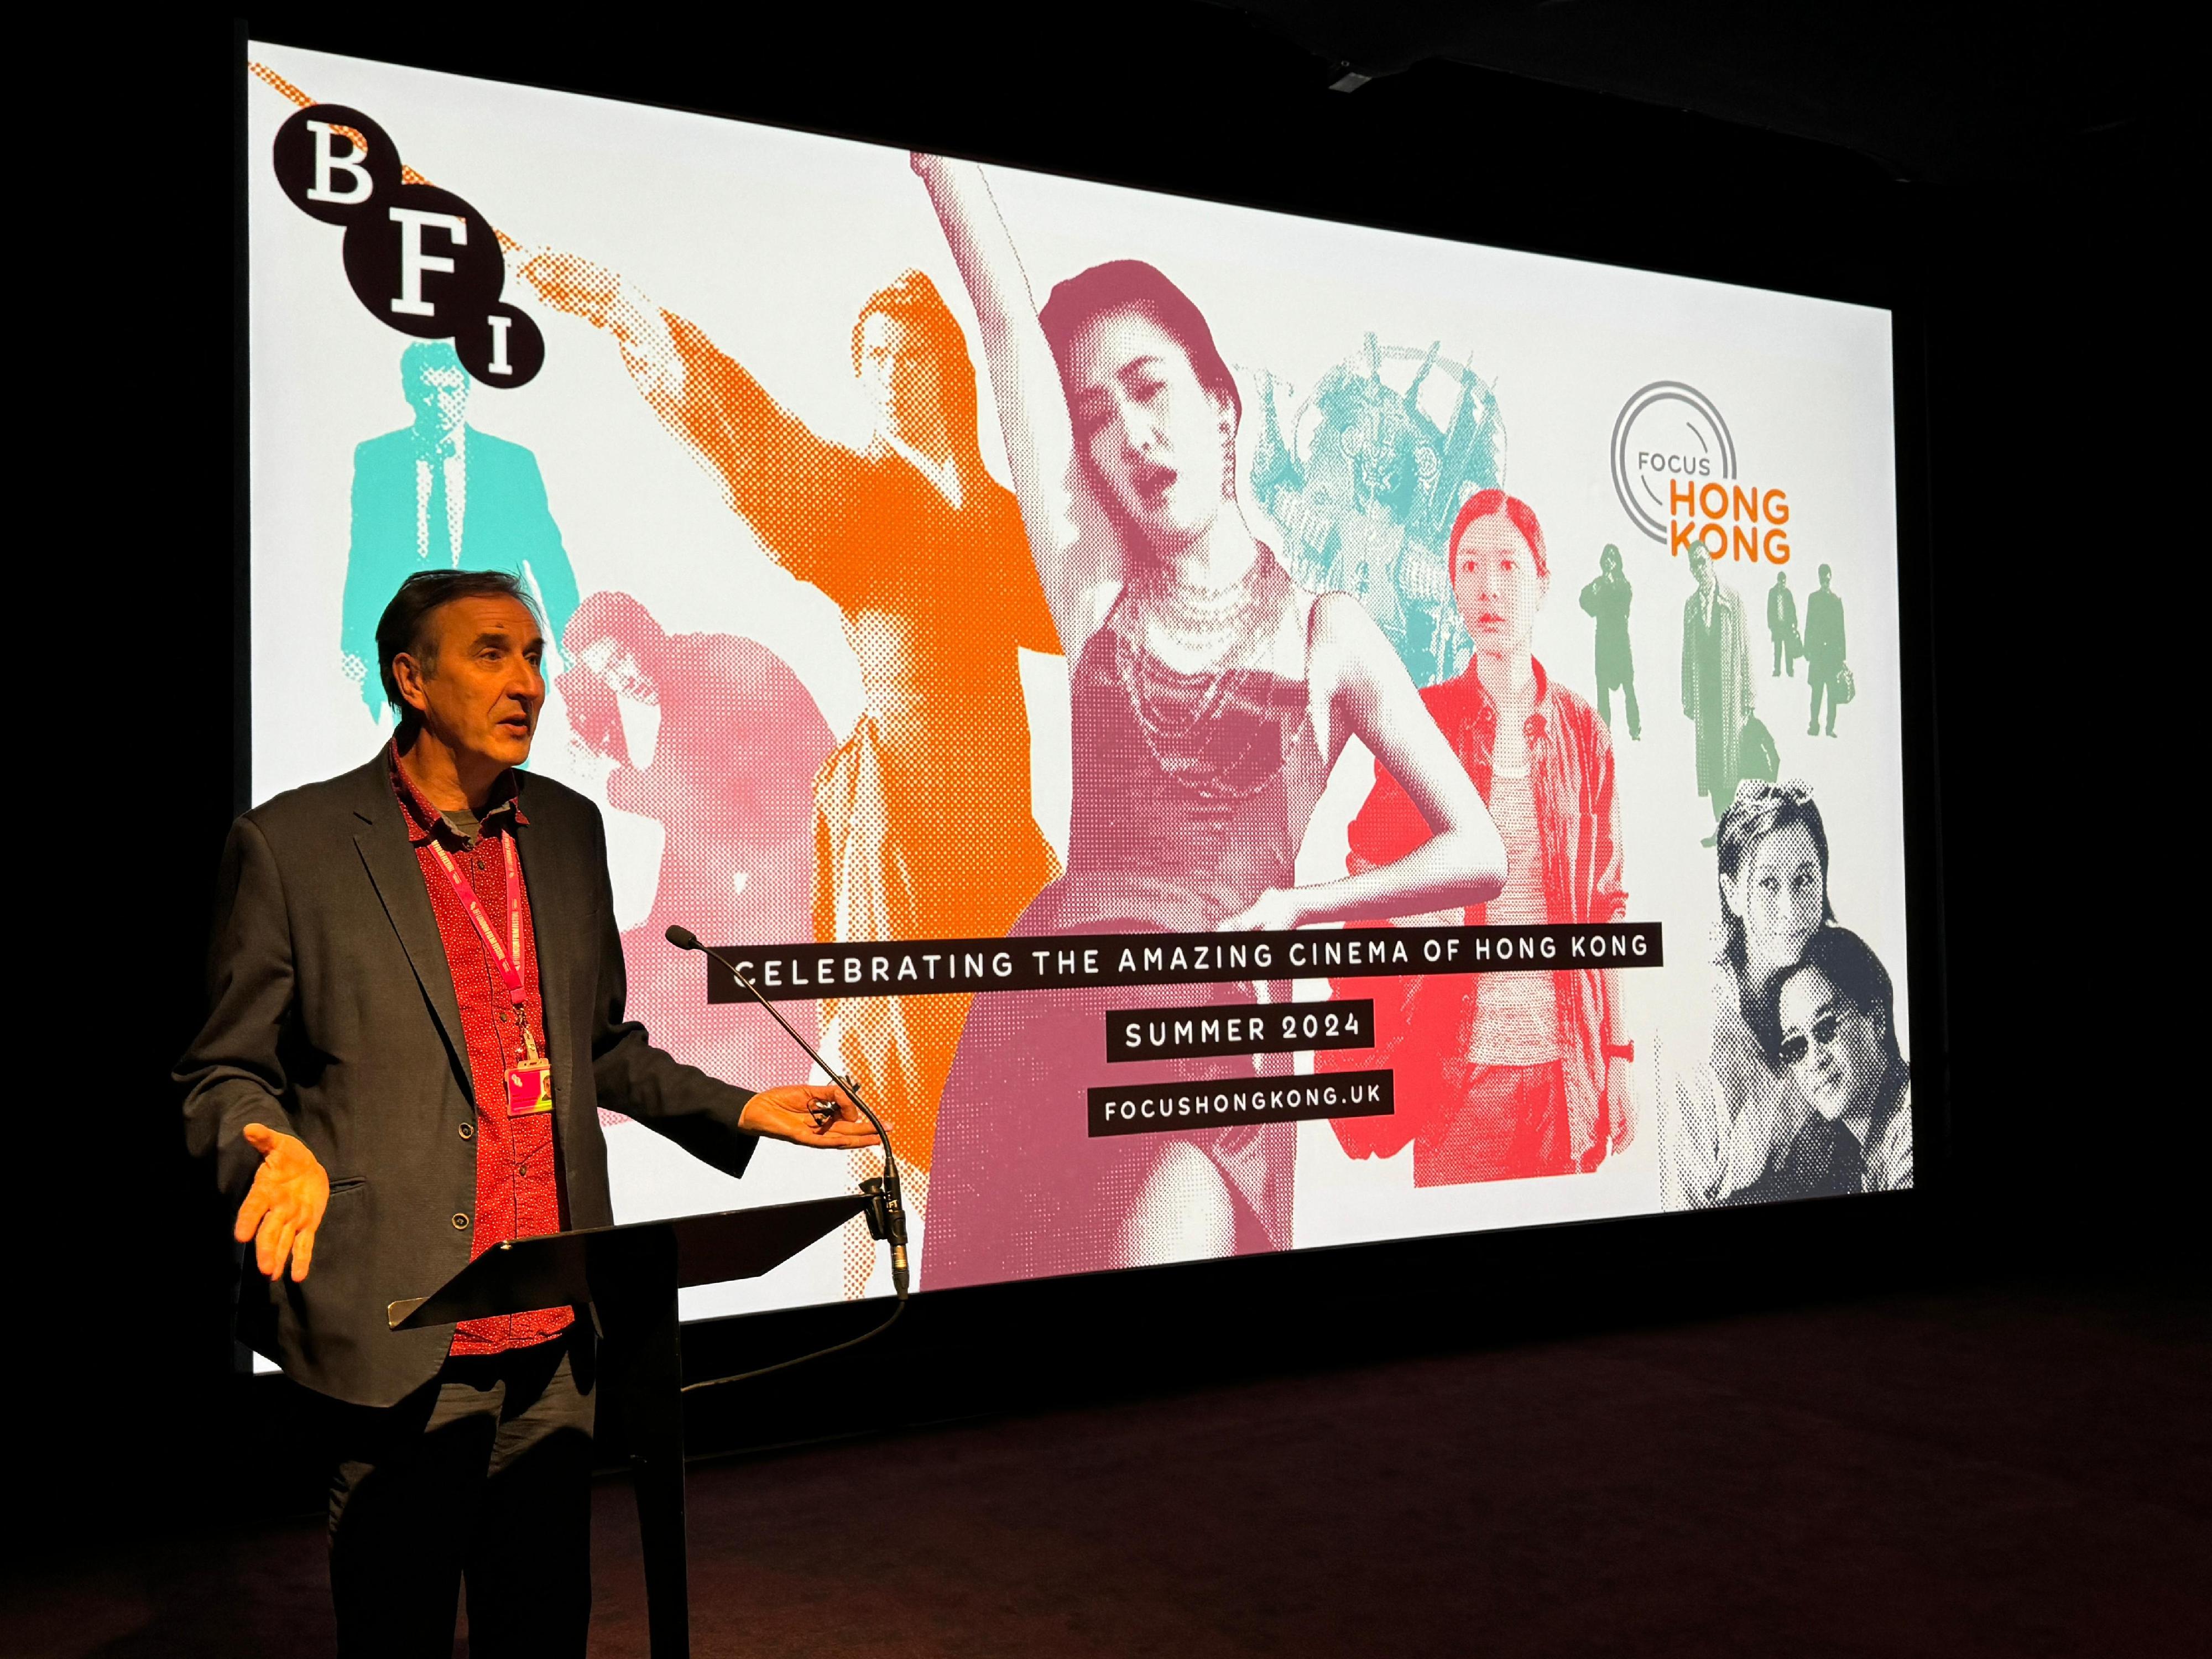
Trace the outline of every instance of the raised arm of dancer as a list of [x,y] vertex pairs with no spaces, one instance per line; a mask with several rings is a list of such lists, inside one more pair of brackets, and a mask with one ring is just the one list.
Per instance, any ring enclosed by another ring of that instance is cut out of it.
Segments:
[[1084,509],[1073,428],[1056,362],[1041,325],[1028,279],[980,166],[917,152],[911,160],[931,198],[976,313],[1018,502],[1038,574],[1071,669],[1120,591],[1122,570],[1118,550]]
[[1221,924],[1224,928],[1285,928],[1315,923],[1401,916],[1486,903],[1503,890],[1507,869],[1506,852],[1477,790],[1415,689],[1395,651],[1363,606],[1346,594],[1325,594],[1316,601],[1311,670],[1316,707],[1326,711],[1327,729],[1317,735],[1332,760],[1350,735],[1362,739],[1434,833],[1423,844],[1395,860],[1325,884],[1265,892],[1252,907]]
[[582,319],[614,337],[635,383],[663,422],[721,486],[727,504],[748,520],[769,555],[800,579],[834,590],[838,560],[854,554],[847,525],[851,453],[819,438],[774,400],[740,364],[713,344],[696,325],[659,307],[615,271],[570,255],[542,252],[523,262],[520,272],[549,306]]

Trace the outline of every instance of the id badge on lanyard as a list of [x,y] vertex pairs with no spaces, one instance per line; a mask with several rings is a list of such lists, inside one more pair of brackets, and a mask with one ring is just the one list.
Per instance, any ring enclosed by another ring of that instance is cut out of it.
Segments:
[[508,1115],[522,1116],[552,1111],[554,1097],[550,1060],[538,1054],[529,1024],[524,976],[521,967],[520,877],[513,836],[500,836],[504,858],[508,938],[502,941],[467,879],[444,848],[433,839],[430,847],[485,944],[495,971],[509,995],[512,1013],[522,1042],[523,1057],[505,1068],[504,1081]]
[[507,1068],[505,1077],[508,1113],[513,1117],[552,1110],[553,1097],[550,1060],[538,1057],[526,1059]]

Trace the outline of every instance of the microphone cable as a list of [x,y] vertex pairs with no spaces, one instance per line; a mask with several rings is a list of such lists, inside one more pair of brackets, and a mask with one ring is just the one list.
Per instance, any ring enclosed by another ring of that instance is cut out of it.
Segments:
[[738,1373],[684,1384],[678,1392],[686,1395],[701,1389],[751,1380],[795,1367],[860,1346],[888,1331],[898,1320],[907,1306],[907,1297],[899,1296],[889,1316],[861,1334],[799,1356]]
[[861,1099],[850,1079],[838,1073],[798,1032],[744,972],[686,928],[671,925],[665,937],[679,949],[700,951],[721,964],[852,1103],[876,1131],[884,1156],[884,1174],[860,1184],[871,1201],[866,1214],[872,1234],[890,1247],[895,1304],[888,1316],[860,1334],[791,1358],[736,1373],[683,1384],[680,1394],[757,1379],[857,1347],[890,1331],[903,1313],[910,1297],[902,1201],[891,1138],[878,1117]]

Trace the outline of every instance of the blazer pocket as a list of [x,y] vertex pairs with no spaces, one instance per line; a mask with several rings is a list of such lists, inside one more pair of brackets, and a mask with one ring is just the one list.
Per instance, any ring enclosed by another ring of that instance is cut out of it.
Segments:
[[334,1199],[344,1194],[358,1191],[366,1185],[366,1176],[351,1176],[331,1181],[329,1187],[329,1196]]

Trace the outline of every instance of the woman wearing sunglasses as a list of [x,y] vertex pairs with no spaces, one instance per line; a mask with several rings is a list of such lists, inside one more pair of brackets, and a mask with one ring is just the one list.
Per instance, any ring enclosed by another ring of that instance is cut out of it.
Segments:
[[1791,1140],[1778,1167],[1739,1195],[1742,1202],[1899,1190],[1912,1185],[1913,1148],[1909,1068],[1898,1043],[1892,980],[1874,951],[1855,933],[1828,926],[1814,935],[1799,965],[1777,976],[1760,1010],[1760,1036],[1778,1063],[1785,1068],[1811,1113]]

